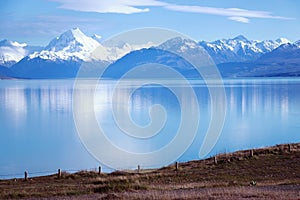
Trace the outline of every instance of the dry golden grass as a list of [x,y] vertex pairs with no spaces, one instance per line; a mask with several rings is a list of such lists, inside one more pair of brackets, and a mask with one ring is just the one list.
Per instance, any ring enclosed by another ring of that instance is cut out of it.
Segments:
[[40,198],[63,199],[171,199],[282,199],[300,199],[300,143],[290,145],[293,151],[289,152],[288,145],[282,145],[254,150],[254,155],[251,156],[250,150],[244,151],[239,151],[234,153],[218,155],[216,165],[213,158],[197,161],[192,161],[185,163],[180,163],[180,167],[177,171],[174,165],[155,170],[145,170],[138,174],[135,171],[117,172],[99,175],[95,172],[84,171],[72,174],[63,173],[61,178],[57,179],[57,175],[31,178],[26,182],[22,179],[0,180],[0,199]]

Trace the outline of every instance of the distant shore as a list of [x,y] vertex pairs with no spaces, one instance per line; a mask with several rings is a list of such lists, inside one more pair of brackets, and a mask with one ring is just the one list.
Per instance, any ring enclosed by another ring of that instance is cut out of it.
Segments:
[[299,199],[300,195],[300,143],[284,144],[258,149],[238,151],[233,153],[221,154],[214,157],[203,160],[175,164],[160,169],[150,170],[130,171],[117,171],[109,174],[87,171],[83,171],[72,174],[64,173],[32,178],[28,177],[28,180],[20,179],[0,180],[0,199],[39,199],[43,198],[50,199],[148,199],[195,199],[199,198],[204,199]]

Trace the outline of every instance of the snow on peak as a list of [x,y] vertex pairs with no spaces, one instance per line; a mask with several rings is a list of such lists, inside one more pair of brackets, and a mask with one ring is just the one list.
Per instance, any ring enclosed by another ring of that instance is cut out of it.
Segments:
[[102,39],[102,36],[95,34],[92,36],[90,37],[92,38],[100,43]]
[[282,44],[286,44],[291,42],[287,39],[285,38],[279,38],[276,40],[275,41],[281,45]]
[[[72,30],[68,30],[70,31],[74,34],[73,35],[81,36],[85,36],[78,27],[74,28],[70,29]],[[67,30],[67,32],[68,32],[68,31]]]
[[[69,60],[82,61],[99,60],[112,62],[135,50],[139,50],[145,48],[155,47],[166,50],[174,50],[178,53],[190,54],[200,52],[199,48],[203,48],[214,58],[216,63],[248,61],[256,59],[262,55],[275,49],[284,44],[290,43],[290,41],[285,38],[280,38],[276,40],[266,40],[262,41],[252,40],[248,40],[244,35],[239,35],[232,39],[224,39],[211,42],[201,41],[199,43],[189,39],[180,37],[171,38],[158,46],[151,42],[143,44],[130,44],[125,41],[107,41],[101,44],[102,36],[95,34],[90,37],[86,36],[79,28],[74,28],[67,31],[50,41],[50,42],[44,49],[30,46],[24,43],[20,43],[7,40],[0,41],[0,65],[4,65],[9,66],[25,57],[25,56],[29,55],[29,59],[39,58],[49,60]],[[300,41],[298,41],[293,44],[300,48]]]
[[120,41],[120,45],[109,46],[100,44],[97,40],[101,40],[101,36],[95,34],[91,37],[87,36],[77,28],[74,28],[65,32],[51,41],[45,49],[39,52],[29,55],[29,58],[32,59],[38,57],[43,59],[58,60],[71,60],[85,61],[96,60],[107,61],[111,62],[116,60],[120,58],[130,52],[134,50],[138,50],[144,48],[148,48],[154,45],[150,43],[139,45],[131,45],[124,42]]
[[68,60],[72,59],[86,61],[93,59],[91,56],[92,52],[97,49],[98,54],[97,55],[97,59],[102,60],[108,60],[108,53],[104,47],[98,42],[92,38],[87,36],[78,28],[74,28],[67,31],[62,34],[51,41],[45,49],[40,52],[37,52],[28,56],[31,59],[38,57],[44,59],[57,60]]
[[286,52],[287,50],[288,52],[291,51],[299,49],[300,47],[297,43],[296,41],[295,43],[291,44],[293,43],[286,43],[281,45],[275,50],[280,51]]
[[28,45],[25,43],[19,43],[15,41],[12,41],[5,39],[1,41],[0,42],[0,46],[4,46],[19,47],[25,47]]
[[27,49],[27,47],[30,48],[26,43],[20,43],[13,41],[11,41],[6,39],[1,41],[0,42],[0,65],[1,65],[9,67],[15,63],[19,61],[24,57],[30,53],[29,49]]
[[299,49],[300,47],[300,40],[299,40],[294,43]]
[[120,58],[133,51],[140,50],[145,48],[149,48],[155,45],[151,42],[148,42],[144,44],[130,44],[123,41],[117,41],[119,42],[114,42],[114,44],[109,43],[105,43],[105,46],[110,55],[110,60],[114,61]]
[[69,52],[74,52],[80,50],[79,48],[78,50],[78,46],[80,46],[84,48],[96,48],[99,44],[98,42],[93,39],[89,37],[88,37],[77,28],[73,28],[73,29],[67,31],[62,34],[58,37],[52,40],[46,48],[48,50],[57,51],[66,50]]
[[168,50],[170,49],[175,50],[175,48],[177,52],[184,52],[188,50],[188,49],[192,49],[199,48],[199,45],[194,41],[193,40],[180,37],[176,37],[168,40],[160,45],[159,46],[160,49]]
[[239,62],[243,61],[254,60],[266,53],[270,52],[275,49],[281,45],[289,42],[287,39],[283,38],[274,41],[272,40],[266,40],[262,41],[254,40],[249,40],[243,36],[240,35],[232,39],[225,39],[219,40],[212,42],[207,42],[203,41],[199,43],[204,48],[208,51],[210,55],[214,58],[216,63],[235,62]]

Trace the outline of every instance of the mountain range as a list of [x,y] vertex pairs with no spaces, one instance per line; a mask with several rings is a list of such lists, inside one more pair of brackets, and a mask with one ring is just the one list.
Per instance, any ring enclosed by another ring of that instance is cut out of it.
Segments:
[[[198,42],[191,40],[178,37],[170,39],[158,45],[151,42],[140,45],[136,45],[120,42],[116,45],[112,45],[102,42],[101,36],[95,35],[90,37],[81,32],[78,28],[74,28],[65,32],[59,36],[50,41],[46,47],[31,46],[26,44],[4,40],[0,41],[0,78],[14,77],[19,78],[71,78],[76,77],[78,70],[82,63],[94,62],[99,63],[103,66],[111,65],[111,69],[104,73],[107,77],[116,78],[120,76],[121,72],[125,72],[140,64],[155,63],[169,66],[178,70],[183,74],[193,78],[196,72],[191,65],[207,65],[200,62],[204,60],[212,60],[217,66],[222,76],[227,77],[272,76],[300,76],[300,41],[293,43],[283,37],[276,40],[266,40],[262,41],[250,40],[241,35],[231,39],[223,39],[210,42],[202,41]],[[86,69],[88,77],[95,75],[96,68]],[[181,57],[188,58],[189,63]],[[159,71],[159,68],[153,71]]]
[[259,41],[253,40],[249,40],[243,36],[240,35],[232,39],[223,39],[212,42],[208,42],[202,41],[198,43],[204,48],[214,60],[216,64],[232,62],[237,62],[252,61],[257,59],[261,56],[272,51],[280,46],[280,45],[290,43],[290,41],[284,38],[280,38],[274,41],[272,40]]
[[24,43],[21,43],[10,41],[6,39],[5,39],[1,41],[0,42],[0,65],[8,67],[11,66],[19,61],[26,56],[36,51],[38,51],[42,49],[42,47],[36,46],[30,46]]

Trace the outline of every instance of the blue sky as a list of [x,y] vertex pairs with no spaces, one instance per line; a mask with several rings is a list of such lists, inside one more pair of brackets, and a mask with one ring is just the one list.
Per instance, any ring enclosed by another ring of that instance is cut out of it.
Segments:
[[281,37],[285,37],[292,41],[300,40],[300,1],[296,0],[194,0],[185,1],[181,0],[176,1],[172,0],[64,0],[1,0],[0,3],[0,39],[9,39],[36,45],[46,45],[53,38],[59,35],[63,32],[74,27],[79,27],[85,34],[90,35],[95,33],[102,36],[104,39],[124,31],[136,28],[151,27],[158,27],[176,30],[185,34],[197,40],[206,40],[210,41],[223,38],[231,38],[241,34],[250,39],[255,39],[259,40],[268,39],[275,39]]

